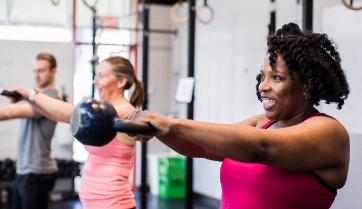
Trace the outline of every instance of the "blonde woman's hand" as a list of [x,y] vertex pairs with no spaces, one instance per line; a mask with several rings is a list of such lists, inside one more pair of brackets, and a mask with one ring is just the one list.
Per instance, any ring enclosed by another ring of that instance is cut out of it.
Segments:
[[135,138],[134,139],[138,141],[145,142],[149,140],[155,136],[158,137],[165,135],[167,135],[170,131],[170,120],[172,119],[147,111],[143,111],[139,109],[134,110],[123,117],[121,118],[125,120],[130,120],[138,122],[144,122],[149,124],[154,128],[154,132],[148,135],[143,135],[137,134],[139,135],[131,135]]

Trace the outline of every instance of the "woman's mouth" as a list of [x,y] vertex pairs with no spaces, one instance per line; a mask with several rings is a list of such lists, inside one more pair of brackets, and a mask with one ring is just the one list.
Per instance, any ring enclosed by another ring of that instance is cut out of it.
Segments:
[[267,110],[271,109],[275,104],[275,100],[265,98],[264,97],[262,101],[263,107],[266,111]]

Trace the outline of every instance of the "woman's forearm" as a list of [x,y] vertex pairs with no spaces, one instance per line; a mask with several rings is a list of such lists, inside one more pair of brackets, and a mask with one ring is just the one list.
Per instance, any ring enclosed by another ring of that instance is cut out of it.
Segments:
[[[192,143],[196,144],[221,156],[251,162],[258,162],[262,156],[261,144],[258,143],[256,139],[258,138],[257,129],[249,126],[236,124],[230,125],[208,123],[190,120],[174,120],[171,126],[170,134],[174,135],[180,138],[186,139]],[[253,135],[253,137],[249,136]]]
[[185,139],[173,134],[169,134],[161,137],[157,137],[160,141],[173,150],[182,155],[190,157],[203,158],[209,159],[211,160],[222,161],[224,157],[212,152],[211,152],[203,147]]

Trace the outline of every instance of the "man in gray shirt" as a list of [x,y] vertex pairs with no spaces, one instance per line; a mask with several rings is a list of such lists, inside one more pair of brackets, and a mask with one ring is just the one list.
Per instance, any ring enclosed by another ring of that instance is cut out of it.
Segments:
[[[58,168],[55,160],[51,158],[51,140],[54,134],[56,122],[49,119],[36,110],[28,103],[21,103],[0,107],[0,120],[5,120],[17,118],[21,118],[21,124],[19,132],[17,157],[16,162],[16,173],[14,190],[13,209],[46,209],[48,205],[49,195],[55,184]],[[58,99],[58,94],[55,88],[55,76],[57,69],[57,65],[55,57],[51,54],[47,53],[42,53],[37,55],[33,68],[33,71],[38,90],[32,89],[29,98],[29,102],[33,101],[35,94],[39,92]]]

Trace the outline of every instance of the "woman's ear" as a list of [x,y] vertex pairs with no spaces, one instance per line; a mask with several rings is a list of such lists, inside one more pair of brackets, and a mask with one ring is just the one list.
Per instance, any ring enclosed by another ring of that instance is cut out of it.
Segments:
[[309,85],[305,82],[303,86],[303,92],[306,93],[307,93],[308,86]]
[[119,81],[118,79],[117,86],[119,88],[124,88],[125,87],[127,83],[127,79],[123,78],[122,77]]
[[310,96],[308,92],[308,84],[306,81],[304,84],[303,90],[303,94],[306,99],[307,100],[308,100]]

